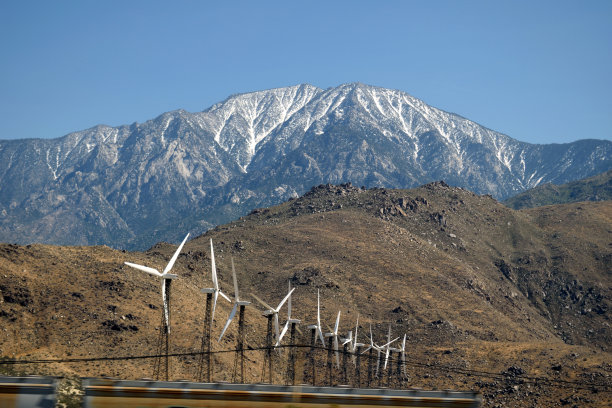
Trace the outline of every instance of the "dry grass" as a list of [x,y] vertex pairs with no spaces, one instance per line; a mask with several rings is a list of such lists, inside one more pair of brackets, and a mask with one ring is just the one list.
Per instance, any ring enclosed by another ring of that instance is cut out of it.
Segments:
[[[390,324],[394,335],[408,334],[410,385],[431,388],[481,389],[487,406],[549,406],[553,404],[599,405],[610,402],[610,393],[580,389],[528,383],[500,375],[514,365],[524,371],[523,376],[542,377],[568,381],[610,383],[610,272],[612,268],[612,203],[581,203],[513,212],[489,197],[437,184],[411,190],[361,190],[346,186],[319,187],[305,196],[273,208],[257,212],[188,242],[173,270],[180,276],[172,288],[172,347],[175,352],[199,351],[205,302],[199,288],[210,287],[209,239],[214,239],[221,289],[231,295],[230,256],[234,257],[243,298],[252,291],[273,305],[286,294],[287,280],[297,287],[293,296],[294,314],[305,325],[316,322],[316,290],[321,291],[323,321],[332,326],[338,310],[342,310],[341,331],[354,330],[356,315],[360,313],[360,341],[371,323],[376,340],[381,343]],[[153,353],[157,342],[161,300],[157,279],[122,265],[125,260],[163,268],[176,246],[161,243],[143,253],[126,253],[105,247],[5,246],[0,246],[0,322],[0,355],[21,359],[141,355]],[[60,363],[26,368],[31,371],[87,376],[109,375],[124,378],[151,377],[151,362],[145,359],[118,362]],[[247,343],[253,348],[264,344],[265,322],[257,305],[247,308]],[[186,357],[172,361],[172,378],[192,379],[196,370],[196,358]],[[215,380],[231,380],[232,353],[216,355]],[[248,352],[247,377],[253,381],[261,381],[262,352]],[[216,339],[232,306],[221,298],[212,335]],[[222,344],[212,343],[215,350],[233,349],[237,327],[231,326]],[[465,370],[493,373],[498,377],[466,374]],[[276,372],[278,382],[284,373]]]

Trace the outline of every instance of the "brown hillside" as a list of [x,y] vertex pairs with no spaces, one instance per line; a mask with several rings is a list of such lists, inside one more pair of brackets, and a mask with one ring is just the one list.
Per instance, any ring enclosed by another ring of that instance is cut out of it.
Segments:
[[[338,310],[342,310],[341,331],[354,330],[355,320],[360,313],[359,341],[368,342],[364,335],[372,323],[375,341],[381,344],[390,324],[394,336],[408,336],[410,386],[482,390],[486,406],[551,406],[555,404],[596,405],[610,403],[611,345],[612,331],[610,324],[612,253],[612,202],[582,203],[514,211],[492,199],[438,182],[411,190],[358,189],[349,185],[316,187],[306,195],[273,208],[258,210],[232,223],[217,228],[187,243],[173,271],[179,275],[172,288],[172,341],[174,353],[199,351],[204,313],[204,296],[198,289],[211,286],[209,240],[214,240],[221,289],[231,295],[230,256],[234,256],[242,298],[251,291],[273,305],[285,296],[288,278],[296,288],[293,299],[294,315],[302,320],[302,326],[316,322],[316,289],[321,291],[323,323],[332,326]],[[159,331],[161,298],[158,279],[123,265],[126,260],[163,269],[176,246],[161,243],[143,253],[127,253],[104,247],[5,246],[0,246],[0,355],[22,359],[145,355],[154,353]],[[84,376],[151,377],[151,360],[75,362],[17,366],[27,372],[70,373]],[[247,308],[247,344],[254,349],[264,344],[265,322],[258,305]],[[213,334],[215,351],[233,349],[237,328],[233,324],[221,344],[215,343],[232,305],[220,298]],[[172,359],[172,378],[194,379],[197,358],[186,356]],[[214,380],[232,380],[233,353],[217,354]],[[262,351],[249,351],[247,369],[248,381],[261,381]],[[283,369],[277,368],[276,381],[283,381]],[[276,367],[287,357],[280,356]]]

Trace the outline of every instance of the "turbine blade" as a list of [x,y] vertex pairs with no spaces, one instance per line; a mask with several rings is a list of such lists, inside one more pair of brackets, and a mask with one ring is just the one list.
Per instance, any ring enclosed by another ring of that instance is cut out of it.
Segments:
[[389,349],[387,348],[385,355],[384,365],[383,369],[386,369],[387,368],[387,364],[389,356],[390,352],[389,354]]
[[156,276],[161,277],[162,275],[159,271],[153,268],[133,263],[128,262],[124,262],[124,264],[134,268],[148,273]]
[[218,340],[219,343],[230,324],[236,313],[238,305],[239,304],[235,303],[230,314],[226,323],[224,327]]
[[401,351],[403,352],[405,351],[406,341],[406,333],[403,338],[402,346]]
[[230,298],[221,291],[219,289],[217,292],[229,302],[231,303],[232,302]]
[[289,325],[289,321],[287,321],[283,327],[283,328],[280,334],[276,343],[276,347],[278,347],[279,346],[282,339],[286,333]]
[[185,237],[184,239],[175,252],[170,261],[167,265],[163,272],[163,274],[165,274],[169,272],[172,268],[178,256],[189,236],[189,232]]
[[213,286],[213,288],[218,290],[218,286],[216,268],[214,253],[214,251],[212,239],[210,239],[211,259],[211,271]]
[[380,347],[384,349],[385,348],[389,348],[389,345],[398,340],[399,338],[400,337],[396,337],[396,338],[390,341],[382,346]]
[[324,339],[323,334],[321,330],[320,325],[317,326],[317,331],[320,339],[323,346],[323,347],[327,347],[326,346]]
[[295,289],[296,288],[294,288],[289,291],[289,293],[283,299],[277,307],[278,308],[274,309],[278,314],[278,310],[279,312],[282,306],[289,298]]
[[273,308],[257,296],[255,294],[251,293],[252,296],[261,304],[267,309],[269,310],[273,310]]
[[275,327],[276,337],[278,339],[280,335],[279,330],[279,324],[278,313],[274,313],[274,323]]
[[357,339],[358,329],[359,315],[358,313],[357,320],[355,330],[354,344],[353,347],[354,351],[356,349]]
[[337,317],[334,329],[334,333],[338,334],[339,323],[341,311],[339,311]]

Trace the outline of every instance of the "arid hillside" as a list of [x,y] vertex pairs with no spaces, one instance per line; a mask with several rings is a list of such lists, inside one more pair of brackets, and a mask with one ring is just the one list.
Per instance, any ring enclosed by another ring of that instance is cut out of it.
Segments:
[[[171,353],[199,352],[203,328],[205,296],[199,289],[211,286],[209,240],[213,239],[221,290],[233,294],[230,257],[234,258],[242,297],[252,300],[251,292],[275,306],[287,292],[287,280],[296,288],[292,300],[294,317],[302,320],[298,343],[309,343],[306,325],[316,322],[316,298],[320,289],[322,324],[333,327],[336,315],[341,310],[340,332],[353,330],[359,313],[359,341],[364,342],[371,323],[375,343],[384,344],[390,325],[393,337],[407,335],[407,387],[480,390],[487,406],[598,406],[612,403],[612,372],[610,311],[612,295],[612,201],[578,203],[515,211],[490,198],[438,182],[410,190],[362,189],[349,185],[316,187],[302,197],[268,209],[255,209],[251,214],[187,242],[172,271],[180,276],[173,284],[171,298]],[[104,247],[73,247],[0,245],[0,356],[22,360],[61,359],[52,363],[5,365],[0,368],[36,373],[131,378],[152,377],[152,359],[104,360],[96,358],[152,355],[156,352],[161,315],[160,281],[155,277],[123,265],[126,260],[163,269],[177,246],[161,243],[145,252],[123,252]],[[216,342],[232,306],[220,297],[212,333],[215,356],[214,381],[232,381],[235,353],[221,353],[235,348],[237,326],[233,324],[220,344]],[[246,309],[246,344],[252,350],[265,345],[266,321],[257,302]],[[199,358],[186,354],[171,359],[172,379],[195,379]],[[263,351],[247,350],[246,381],[262,381]],[[286,354],[275,354],[275,381],[284,382]],[[298,368],[307,360],[298,353]],[[318,380],[325,381],[325,370],[321,369]],[[298,370],[298,381],[308,381]],[[320,365],[327,355],[322,351]]]

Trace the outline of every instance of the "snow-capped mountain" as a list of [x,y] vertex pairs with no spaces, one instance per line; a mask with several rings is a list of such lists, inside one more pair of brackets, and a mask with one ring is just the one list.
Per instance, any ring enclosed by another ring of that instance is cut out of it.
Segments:
[[568,144],[536,145],[521,142],[483,127],[460,116],[439,110],[403,92],[354,83],[324,90],[308,84],[232,96],[202,112],[192,113],[181,110],[166,113],[145,123],[117,127],[99,126],[59,138],[0,141],[0,241],[70,244],[106,244],[119,247],[142,248],[161,240],[175,240],[187,230],[200,232],[218,223],[227,221],[256,207],[277,203],[302,193],[316,184],[350,182],[357,185],[406,188],[438,180],[502,199],[546,182],[559,184],[597,174],[612,168],[612,141],[583,140]]

